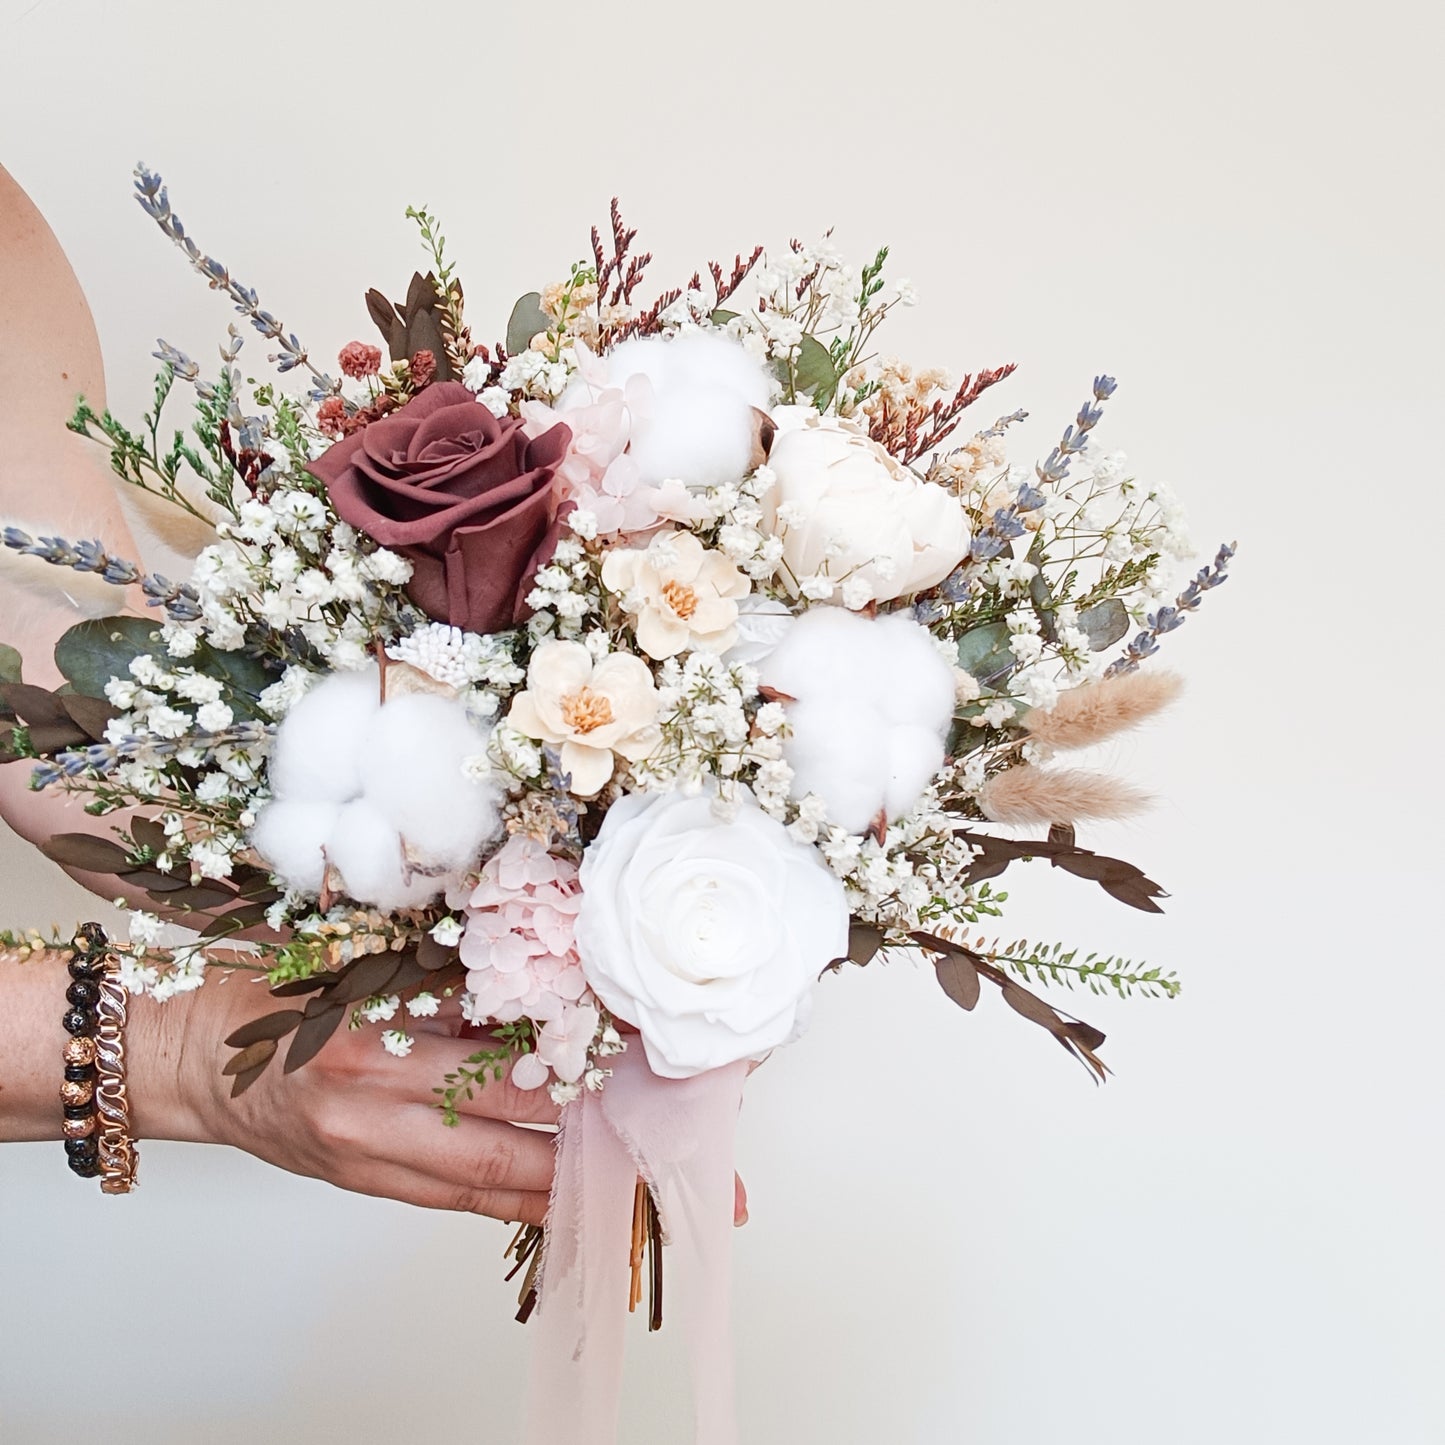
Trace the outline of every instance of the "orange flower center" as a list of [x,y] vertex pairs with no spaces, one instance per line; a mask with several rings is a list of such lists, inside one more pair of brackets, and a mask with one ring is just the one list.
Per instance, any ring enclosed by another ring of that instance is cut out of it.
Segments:
[[669,580],[661,587],[662,597],[680,620],[687,621],[694,615],[698,604],[698,597],[693,589],[675,580]]
[[585,684],[579,691],[562,698],[560,705],[562,716],[567,725],[577,733],[584,735],[615,720],[610,699],[603,695],[595,693]]

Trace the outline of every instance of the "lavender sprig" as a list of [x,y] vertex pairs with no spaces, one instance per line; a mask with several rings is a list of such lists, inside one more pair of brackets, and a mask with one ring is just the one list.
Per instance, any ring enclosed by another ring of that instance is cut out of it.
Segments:
[[1234,555],[1237,544],[1222,544],[1212,563],[1200,570],[1186,588],[1176,598],[1174,605],[1162,607],[1146,617],[1147,627],[1129,643],[1123,655],[1112,663],[1103,676],[1108,677],[1136,670],[1141,661],[1158,651],[1158,637],[1183,625],[1186,615],[1199,609],[1204,594],[1226,581],[1228,565]]
[[145,574],[135,563],[109,555],[98,540],[70,541],[60,537],[32,537],[20,528],[11,526],[0,529],[0,543],[22,555],[34,556],[50,564],[97,575],[107,582],[117,586],[139,585],[146,596],[148,607],[163,607],[172,621],[189,622],[200,619],[199,594],[189,583],[177,584],[158,574]]
[[320,372],[309,359],[306,349],[294,334],[287,333],[277,318],[260,307],[257,293],[234,279],[222,263],[204,254],[187,234],[181,221],[171,210],[167,190],[161,177],[140,163],[134,170],[136,200],[167,236],[186,254],[193,268],[204,277],[212,288],[224,291],[257,331],[280,348],[279,353],[268,357],[282,374],[303,365],[316,379],[316,386],[322,396],[340,392],[340,381]]
[[1066,479],[1072,458],[1085,449],[1088,434],[1102,417],[1102,404],[1112,396],[1117,388],[1117,380],[1105,374],[1094,378],[1092,402],[1086,401],[1080,409],[1073,425],[1066,427],[1059,443],[1044,461],[1035,467],[1041,484],[1058,486]]
[[172,739],[132,734],[110,742],[90,744],[83,749],[58,752],[52,761],[41,761],[32,771],[30,785],[32,790],[39,791],[64,779],[78,777],[88,772],[106,775],[123,763],[148,755],[155,758],[166,758],[183,751],[194,750],[205,760],[222,747],[252,747],[264,743],[275,731],[274,725],[257,722],[244,722],[218,732],[197,732]]

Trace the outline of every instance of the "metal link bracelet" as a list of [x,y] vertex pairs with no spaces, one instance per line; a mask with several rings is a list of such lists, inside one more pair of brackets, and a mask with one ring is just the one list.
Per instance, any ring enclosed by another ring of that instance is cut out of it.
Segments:
[[118,963],[113,953],[105,953],[105,969],[99,980],[99,998],[96,1005],[97,1024],[95,1032],[97,1084],[96,1105],[101,1121],[97,1139],[102,1178],[100,1187],[105,1194],[123,1194],[135,1189],[139,1152],[130,1132],[125,1065],[125,1032],[128,994],[120,980]]

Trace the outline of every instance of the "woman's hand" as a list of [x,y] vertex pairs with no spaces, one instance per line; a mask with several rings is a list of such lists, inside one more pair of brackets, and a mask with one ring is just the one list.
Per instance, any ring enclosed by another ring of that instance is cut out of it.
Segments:
[[277,1006],[265,987],[238,974],[161,1005],[138,999],[132,1004],[130,1090],[137,1136],[230,1144],[292,1172],[326,1180],[343,1188],[417,1204],[536,1224],[544,1220],[554,1165],[553,1133],[520,1125],[555,1125],[559,1112],[544,1089],[522,1092],[505,1080],[491,1080],[457,1105],[461,1117],[455,1128],[445,1125],[435,1091],[479,1045],[450,1035],[455,1026],[444,1019],[408,1020],[414,1046],[405,1059],[384,1052],[377,1029],[339,1030],[311,1062],[288,1076],[278,1059],[241,1097],[233,1099],[222,1067],[232,1052],[222,1042],[236,1027]]

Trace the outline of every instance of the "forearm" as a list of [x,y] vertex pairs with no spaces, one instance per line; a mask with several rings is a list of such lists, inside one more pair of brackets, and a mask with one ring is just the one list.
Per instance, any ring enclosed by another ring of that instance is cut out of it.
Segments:
[[[69,978],[66,953],[48,952],[23,959],[0,955],[0,1142],[60,1139],[62,1115],[59,1091],[62,1075],[62,1050],[68,1037],[61,1023]],[[136,1138],[202,1139],[206,1137],[195,1102],[186,1098],[180,1082],[186,1017],[198,995],[159,1004],[146,998],[130,1000],[125,1041],[132,1132]]]

